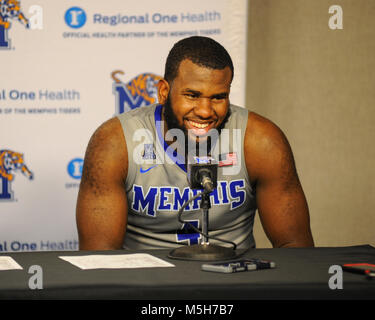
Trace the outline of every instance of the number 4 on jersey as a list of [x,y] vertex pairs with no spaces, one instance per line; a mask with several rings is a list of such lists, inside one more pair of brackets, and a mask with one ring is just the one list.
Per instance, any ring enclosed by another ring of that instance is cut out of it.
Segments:
[[[191,245],[198,244],[199,240],[202,236],[194,230],[188,225],[190,224],[185,223],[182,228],[181,230],[177,231],[177,242],[187,242],[188,245]],[[187,221],[194,226],[194,227],[199,228],[199,220],[190,220],[192,221]]]

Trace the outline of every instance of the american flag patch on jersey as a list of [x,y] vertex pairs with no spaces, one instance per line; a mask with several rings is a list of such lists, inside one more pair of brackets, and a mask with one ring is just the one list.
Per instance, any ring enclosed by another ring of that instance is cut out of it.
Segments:
[[221,154],[219,156],[219,167],[226,166],[237,165],[237,153],[235,152],[231,153]]

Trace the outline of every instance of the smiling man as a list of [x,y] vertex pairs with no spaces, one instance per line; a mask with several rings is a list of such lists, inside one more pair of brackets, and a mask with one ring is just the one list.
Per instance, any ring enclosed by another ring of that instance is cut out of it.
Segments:
[[[199,192],[189,188],[186,169],[188,154],[197,152],[200,157],[202,144],[210,157],[218,147],[219,164],[217,188],[210,194],[209,234],[236,243],[239,248],[255,247],[252,228],[257,208],[264,230],[274,247],[297,247],[314,245],[310,228],[308,206],[297,174],[291,149],[282,131],[269,120],[244,108],[230,104],[229,97],[234,71],[232,60],[225,48],[212,39],[204,37],[190,37],[176,43],[167,57],[164,78],[158,84],[158,104],[133,110],[110,119],[98,128],[92,137],[87,148],[77,205],[77,223],[81,250],[99,250],[129,248],[136,249],[174,248],[186,244],[192,245],[200,242],[200,235],[177,220],[178,211],[186,201]],[[184,219],[199,228],[203,222],[198,199],[184,209]],[[233,139],[226,139],[226,145],[211,137],[224,137],[227,132],[239,132],[240,143],[235,144]],[[238,169],[228,174],[228,167],[237,165]]]

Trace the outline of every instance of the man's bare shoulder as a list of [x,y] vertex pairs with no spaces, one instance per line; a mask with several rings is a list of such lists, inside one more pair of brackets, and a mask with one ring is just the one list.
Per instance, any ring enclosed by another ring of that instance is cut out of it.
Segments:
[[263,175],[267,172],[271,173],[275,169],[277,169],[284,164],[294,166],[294,161],[291,149],[288,141],[282,130],[272,121],[254,112],[249,112],[245,140],[245,146],[246,164],[248,169],[251,173],[252,178],[256,178],[260,175]]
[[248,117],[248,122],[247,126],[246,135],[250,142],[261,148],[273,147],[276,144],[282,143],[282,144],[286,142],[286,138],[282,130],[273,122],[265,117],[258,114],[254,112],[249,112]]
[[108,120],[99,126],[93,134],[87,146],[85,157],[85,168],[90,167],[103,170],[115,170],[120,173],[126,171],[127,165],[127,150],[126,143],[120,121],[115,117]]

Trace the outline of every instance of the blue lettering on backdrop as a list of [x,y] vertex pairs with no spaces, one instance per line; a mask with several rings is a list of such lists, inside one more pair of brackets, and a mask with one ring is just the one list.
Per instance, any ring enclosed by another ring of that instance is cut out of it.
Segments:
[[18,241],[12,241],[10,245],[11,252],[12,251],[33,251],[37,250],[37,244],[35,243],[26,243],[28,242],[23,243]]
[[1,24],[0,27],[0,48],[9,48],[9,44],[8,40],[7,31]]
[[176,15],[163,15],[159,13],[155,13],[154,15],[153,13],[152,20],[153,22],[158,24],[161,23],[177,23],[178,21],[178,16]]
[[[149,24],[150,22],[154,24],[166,24],[187,23],[199,23],[206,22],[221,21],[221,13],[214,10],[197,13],[187,12],[180,12],[180,14],[163,14],[158,12],[152,13],[146,13],[138,15],[124,15],[119,13],[111,16],[94,13],[91,21],[95,24],[105,24],[115,26],[122,24]],[[75,7],[68,10],[65,16],[65,20],[68,25],[73,28],[78,28],[84,25],[86,21],[86,16],[84,10],[77,7]]]
[[13,197],[13,192],[11,191],[9,186],[10,184],[8,179],[4,177],[0,177],[1,184],[0,191],[0,199],[3,200],[11,200]]

